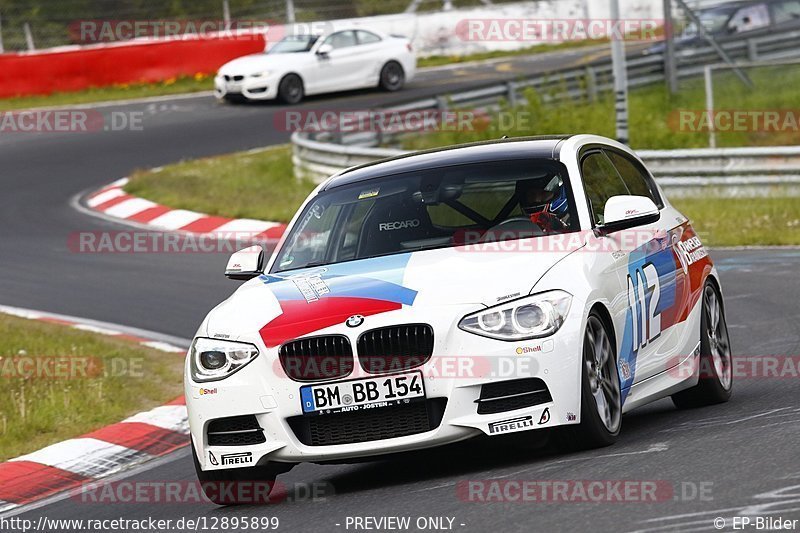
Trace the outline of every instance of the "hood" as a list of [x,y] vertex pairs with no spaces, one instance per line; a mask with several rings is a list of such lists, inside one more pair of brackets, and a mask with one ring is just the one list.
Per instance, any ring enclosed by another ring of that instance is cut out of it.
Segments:
[[296,66],[298,62],[299,56],[303,56],[307,53],[297,53],[275,54],[258,53],[238,58],[231,61],[225,64],[219,69],[218,73],[224,75],[249,75],[274,69],[278,69],[292,65]]
[[504,251],[502,243],[497,243],[496,251],[474,250],[464,247],[412,252],[260,276],[244,284],[227,300],[214,309],[209,316],[209,334],[225,333],[234,338],[252,335],[254,331],[259,331],[267,346],[276,346],[289,339],[309,334],[321,329],[342,323],[353,314],[367,316],[396,310],[457,305],[490,306],[528,294],[546,272],[578,247],[564,247],[556,251],[543,251],[549,238],[541,238],[513,243],[535,242],[536,249],[528,247],[520,251]]

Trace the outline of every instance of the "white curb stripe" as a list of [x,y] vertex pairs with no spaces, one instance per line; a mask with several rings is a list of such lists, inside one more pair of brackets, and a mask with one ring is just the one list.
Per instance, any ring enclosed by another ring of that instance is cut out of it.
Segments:
[[172,431],[185,434],[189,434],[188,417],[188,412],[185,405],[167,405],[155,408],[150,411],[139,413],[123,421],[123,423],[130,422],[144,423]]
[[172,210],[150,221],[149,224],[160,228],[171,230],[177,230],[203,217],[204,215],[192,211],[182,210]]
[[110,336],[117,336],[123,333],[117,330],[108,329],[101,327],[85,324],[74,324],[72,328],[93,333]]
[[149,454],[92,438],[76,438],[57,443],[27,455],[12,459],[9,461],[29,461],[50,466],[92,478],[108,475],[135,462],[139,462],[152,458]]
[[157,206],[157,204],[148,200],[141,198],[131,198],[131,199],[124,201],[105,210],[104,213],[110,216],[122,218],[128,218],[149,208]]
[[95,207],[99,205],[115,198],[127,194],[120,188],[113,188],[106,191],[102,192],[91,198],[86,203],[91,207]]
[[0,513],[3,512],[13,509],[19,506],[18,505],[18,504],[9,503],[4,501],[0,501]]
[[139,343],[147,347],[166,352],[171,353],[186,353],[186,350],[164,342],[156,341],[144,341]]
[[280,225],[280,224],[273,222],[269,222],[251,219],[235,219],[221,225],[212,232],[215,233],[233,232],[250,233],[259,233]]

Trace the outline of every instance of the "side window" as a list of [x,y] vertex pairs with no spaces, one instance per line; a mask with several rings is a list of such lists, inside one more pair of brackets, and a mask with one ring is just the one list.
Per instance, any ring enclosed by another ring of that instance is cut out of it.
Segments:
[[800,0],[787,0],[782,2],[778,2],[772,5],[774,19],[776,24],[784,23],[792,21],[800,21]]
[[331,35],[325,40],[325,44],[330,44],[335,49],[343,48],[357,45],[355,32],[351,30],[338,32]]
[[606,155],[600,151],[591,153],[582,160],[581,167],[586,194],[595,224],[602,224],[604,220],[604,210],[607,200],[614,196],[630,194],[627,187]]
[[753,30],[768,26],[770,22],[768,10],[766,4],[758,4],[741,8],[734,15],[728,25],[729,29],[732,33],[739,33]]
[[367,44],[373,44],[381,41],[381,38],[377,35],[371,32],[363,30],[356,31],[359,46],[360,45]]
[[651,177],[643,167],[637,162],[621,154],[608,150],[606,153],[621,177],[631,195],[644,196],[650,198],[660,209],[663,208],[663,203],[654,182]]

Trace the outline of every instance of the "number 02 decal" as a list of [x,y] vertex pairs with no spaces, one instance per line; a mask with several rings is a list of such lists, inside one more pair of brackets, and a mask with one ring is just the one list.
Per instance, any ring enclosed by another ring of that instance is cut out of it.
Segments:
[[651,262],[640,268],[635,269],[634,273],[627,276],[627,296],[632,318],[632,337],[633,351],[636,352],[657,338],[661,332],[661,318],[660,313],[656,312],[660,298],[660,282],[657,270]]

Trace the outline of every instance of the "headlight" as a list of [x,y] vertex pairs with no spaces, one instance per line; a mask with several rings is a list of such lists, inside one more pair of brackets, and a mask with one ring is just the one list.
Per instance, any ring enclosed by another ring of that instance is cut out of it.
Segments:
[[260,77],[264,77],[269,75],[269,72],[267,71],[263,71],[265,72],[258,72],[250,75],[250,77],[256,78]]
[[465,316],[459,323],[459,328],[468,332],[483,336],[501,340],[514,341],[548,336],[554,334],[562,325],[568,313],[571,302],[571,295],[564,291],[556,290],[525,297],[496,306]]
[[189,355],[191,364],[192,379],[196,382],[204,382],[224,379],[242,368],[255,358],[259,353],[257,347],[251,344],[208,338],[196,338],[192,344]]

